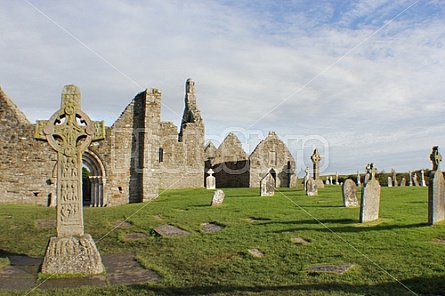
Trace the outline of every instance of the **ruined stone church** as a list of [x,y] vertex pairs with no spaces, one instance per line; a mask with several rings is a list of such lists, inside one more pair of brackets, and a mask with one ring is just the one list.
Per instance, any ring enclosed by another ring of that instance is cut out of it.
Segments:
[[[82,157],[83,166],[89,174],[83,178],[83,201],[85,206],[113,206],[122,204],[147,201],[157,197],[160,189],[199,188],[204,187],[206,173],[209,168],[216,170],[217,187],[259,187],[259,180],[268,172],[276,179],[276,186],[295,186],[295,161],[284,143],[273,132],[261,142],[249,157],[242,150],[238,139],[231,133],[218,149],[211,143],[204,147],[204,122],[198,108],[195,92],[195,82],[189,78],[186,82],[184,114],[179,128],[171,122],[161,122],[161,92],[156,89],[147,89],[136,95],[112,126],[105,128],[105,140],[92,143]],[[35,137],[36,125],[30,122],[25,115],[0,88],[0,203],[23,203],[50,206],[56,204],[56,153],[44,142]]]

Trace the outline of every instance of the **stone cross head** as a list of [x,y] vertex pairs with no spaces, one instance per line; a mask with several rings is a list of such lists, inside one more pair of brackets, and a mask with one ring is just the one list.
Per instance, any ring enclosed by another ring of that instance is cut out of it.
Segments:
[[433,146],[432,151],[430,155],[430,159],[432,162],[433,167],[432,170],[437,170],[439,169],[439,165],[442,160],[442,157],[438,150],[438,146]]

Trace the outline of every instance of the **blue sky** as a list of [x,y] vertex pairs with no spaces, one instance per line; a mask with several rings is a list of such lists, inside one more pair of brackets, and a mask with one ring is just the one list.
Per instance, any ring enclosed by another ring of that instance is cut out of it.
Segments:
[[29,1],[4,1],[0,7],[1,60],[0,84],[4,90],[32,121],[49,118],[59,107],[60,95],[65,84],[77,84],[83,95],[83,109],[95,120],[104,119],[108,125],[112,124],[135,95],[147,87],[161,89],[163,96],[162,120],[179,124],[183,109],[184,83],[188,77],[195,79],[199,106],[206,124],[206,137],[218,144],[229,131],[236,131],[241,137],[248,152],[272,129],[288,143],[300,171],[311,164],[309,158],[313,149],[318,148],[325,157],[322,174],[362,172],[366,164],[373,161],[379,170],[405,171],[432,167],[428,157],[432,146],[445,147],[445,84],[443,80],[445,72],[445,1],[132,1]]

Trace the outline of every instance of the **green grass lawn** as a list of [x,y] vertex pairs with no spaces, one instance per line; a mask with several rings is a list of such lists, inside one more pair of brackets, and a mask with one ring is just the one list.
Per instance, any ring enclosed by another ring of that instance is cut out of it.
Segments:
[[[132,251],[143,266],[158,272],[162,277],[161,281],[133,286],[97,288],[84,287],[72,290],[44,291],[34,291],[32,295],[211,295],[440,295],[445,295],[445,244],[438,243],[437,239],[445,239],[445,223],[427,227],[427,188],[419,187],[382,188],[380,217],[378,221],[365,224],[358,223],[360,208],[343,208],[341,187],[333,185],[319,190],[318,197],[307,197],[301,189],[281,189],[272,197],[259,197],[259,189],[224,189],[226,197],[221,207],[210,207],[212,192],[204,189],[170,190],[163,192],[160,197],[152,202],[105,208],[84,208],[85,232],[93,235],[101,255]],[[23,254],[33,256],[43,256],[49,239],[55,233],[55,229],[38,229],[36,221],[40,219],[55,219],[55,209],[24,205],[0,205],[0,267],[8,254]],[[341,264],[350,263],[355,266],[343,275],[327,273],[317,274],[306,271],[311,264]],[[152,228],[164,224],[171,224],[191,232],[190,236],[177,238],[159,238],[152,233]],[[201,223],[212,222],[225,226],[224,230],[214,233],[203,233]],[[125,234],[139,231],[150,235],[146,238],[135,241],[125,241]],[[112,222],[118,220],[126,220],[133,224],[131,228],[115,229]],[[258,249],[266,255],[257,259],[248,253],[247,249]],[[311,242],[305,245],[292,243],[291,238],[300,237]],[[4,291],[0,291],[0,295],[10,295]]]

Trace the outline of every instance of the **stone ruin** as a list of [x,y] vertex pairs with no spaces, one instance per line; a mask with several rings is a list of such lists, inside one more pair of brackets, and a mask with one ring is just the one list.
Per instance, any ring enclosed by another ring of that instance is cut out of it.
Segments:
[[268,136],[260,142],[249,156],[247,154],[242,147],[242,143],[234,133],[229,133],[219,146],[218,148],[210,141],[206,146],[204,152],[206,161],[205,166],[206,169],[212,169],[215,173],[217,187],[260,187],[261,179],[270,171],[276,182],[276,187],[297,187],[297,177],[295,173],[296,163],[293,157],[284,142],[278,136],[275,132],[269,132]]
[[[201,188],[206,187],[207,170],[213,169],[216,187],[260,187],[260,180],[265,174],[273,169],[277,187],[297,187],[297,177],[295,173],[296,163],[283,141],[273,132],[260,142],[248,157],[238,138],[231,132],[217,149],[211,142],[204,146],[204,123],[197,105],[194,80],[187,79],[185,89],[185,104],[183,116],[179,128],[171,122],[161,121],[161,91],[154,89],[147,89],[136,95],[112,126],[104,128],[105,140],[90,144],[82,155],[82,164],[91,174],[83,178],[83,205],[92,207],[111,206],[151,200],[157,197],[159,189]],[[0,135],[2,142],[2,149],[0,165],[0,203],[23,203],[47,206],[55,206],[57,197],[55,168],[57,161],[57,153],[44,143],[34,138],[35,127],[0,88]]]

